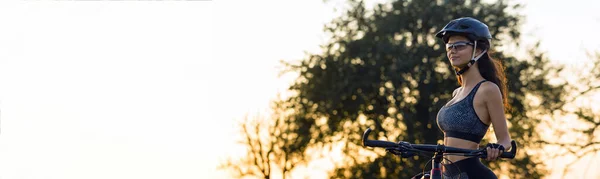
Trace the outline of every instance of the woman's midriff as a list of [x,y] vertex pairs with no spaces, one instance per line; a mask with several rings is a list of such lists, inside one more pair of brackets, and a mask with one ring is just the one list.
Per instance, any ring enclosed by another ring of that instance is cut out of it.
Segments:
[[[474,142],[462,139],[450,137],[445,137],[444,141],[444,145],[450,147],[460,148],[467,149],[476,149],[478,148],[478,144]],[[452,162],[456,162],[470,157],[452,155],[448,155],[444,157]],[[450,163],[446,161],[445,161],[444,163]]]

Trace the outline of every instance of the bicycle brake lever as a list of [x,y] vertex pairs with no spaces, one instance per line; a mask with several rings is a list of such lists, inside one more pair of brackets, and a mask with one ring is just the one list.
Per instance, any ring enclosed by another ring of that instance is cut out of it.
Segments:
[[407,158],[412,157],[416,155],[416,153],[409,151],[403,150],[400,148],[386,148],[386,152],[391,153],[395,155],[397,155],[403,158]]
[[480,151],[476,153],[477,154],[473,156],[480,156],[478,157],[484,159],[487,158],[487,150],[483,149],[480,150]]
[[402,153],[399,148],[387,148],[384,150],[388,153],[391,153],[395,155],[401,155]]
[[406,152],[402,152],[401,157],[406,158],[412,157],[416,156],[416,153],[415,152],[407,151]]

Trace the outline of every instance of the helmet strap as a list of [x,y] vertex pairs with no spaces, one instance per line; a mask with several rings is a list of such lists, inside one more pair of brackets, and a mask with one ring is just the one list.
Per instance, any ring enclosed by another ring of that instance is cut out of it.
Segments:
[[462,68],[458,71],[457,70],[456,75],[461,75],[467,71],[473,64],[487,52],[487,49],[483,50],[479,55],[475,57],[475,55],[477,47],[477,41],[475,41],[472,55],[471,59],[467,64],[466,66]]

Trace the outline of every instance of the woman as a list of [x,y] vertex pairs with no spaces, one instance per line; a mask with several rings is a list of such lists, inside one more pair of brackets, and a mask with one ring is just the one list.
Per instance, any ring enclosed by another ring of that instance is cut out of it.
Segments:
[[[435,35],[446,43],[447,56],[455,70],[460,87],[454,90],[452,99],[438,111],[437,120],[438,125],[444,134],[444,145],[452,147],[471,149],[477,149],[479,144],[491,125],[494,129],[497,143],[491,143],[486,146],[487,154],[486,160],[491,161],[496,160],[503,151],[509,150],[511,138],[508,132],[505,114],[505,107],[508,108],[506,82],[501,63],[492,59],[488,53],[490,46],[491,36],[487,25],[473,18],[467,17],[453,20]],[[449,178],[458,178],[460,173],[462,178],[480,179],[497,178],[497,176],[476,157],[452,156],[446,156],[447,160],[443,162],[444,175]]]

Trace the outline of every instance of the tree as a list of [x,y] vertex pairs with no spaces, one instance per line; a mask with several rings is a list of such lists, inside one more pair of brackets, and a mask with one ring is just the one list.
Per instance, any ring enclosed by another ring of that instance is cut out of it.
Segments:
[[[300,73],[297,80],[289,89],[296,94],[285,101],[294,112],[294,124],[298,126],[297,135],[309,148],[342,145],[346,157],[331,175],[335,178],[408,178],[422,170],[428,159],[416,157],[402,162],[396,157],[384,156],[383,150],[375,150],[376,155],[367,155],[360,143],[362,132],[368,127],[374,128],[378,139],[384,140],[436,144],[443,137],[435,121],[437,112],[451,97],[451,93],[458,85],[452,67],[446,59],[442,42],[433,35],[452,19],[465,16],[475,17],[487,23],[494,39],[501,37],[504,41],[492,40],[492,48],[496,49],[509,44],[518,45],[519,27],[522,16],[506,12],[510,10],[518,10],[520,5],[508,6],[505,0],[489,4],[477,0],[469,1],[460,0],[426,1],[402,0],[379,4],[372,10],[366,8],[362,2],[349,0],[351,6],[344,15],[332,21],[324,30],[332,36],[330,43],[323,46],[324,54],[311,54],[298,64],[287,63],[288,70]],[[521,148],[515,160],[489,163],[492,168],[512,178],[539,178],[544,175],[542,161],[528,153],[529,149],[539,149],[540,145],[528,142],[538,140],[539,136],[533,128],[542,120],[538,115],[532,115],[531,110],[546,113],[561,108],[564,84],[550,84],[547,75],[561,72],[562,67],[551,65],[543,53],[537,52],[537,46],[531,48],[529,59],[519,59],[503,53],[493,53],[495,58],[502,59],[509,84],[509,103],[513,108],[507,114],[511,134]],[[538,97],[542,103],[552,105],[535,108],[529,105],[528,96]],[[506,163],[511,165],[502,168]]]
[[274,177],[274,172],[280,171],[280,177],[284,179],[289,176],[291,171],[297,166],[302,164],[306,161],[303,154],[305,146],[299,145],[302,139],[296,136],[299,132],[294,130],[297,129],[289,116],[290,112],[283,102],[278,101],[273,102],[271,117],[258,116],[253,119],[246,117],[244,121],[240,124],[241,132],[243,139],[238,142],[247,148],[247,156],[239,160],[229,159],[218,167],[221,169],[231,169],[235,173],[235,177],[240,178],[251,176],[268,179]]

